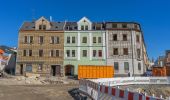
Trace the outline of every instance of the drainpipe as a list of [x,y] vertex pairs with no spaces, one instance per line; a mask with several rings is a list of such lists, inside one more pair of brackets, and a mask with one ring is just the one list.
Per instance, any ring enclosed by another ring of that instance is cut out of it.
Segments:
[[132,54],[132,62],[133,74],[130,76],[134,76],[134,54],[133,47],[134,49],[133,45],[133,41],[132,37],[133,39],[132,33],[133,35],[132,29],[133,28],[130,29],[131,33],[131,42]]

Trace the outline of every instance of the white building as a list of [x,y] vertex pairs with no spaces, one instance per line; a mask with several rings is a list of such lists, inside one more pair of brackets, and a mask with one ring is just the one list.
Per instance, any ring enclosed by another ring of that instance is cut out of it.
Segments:
[[107,55],[107,65],[113,65],[114,67],[115,72],[115,76],[129,76],[127,75],[134,76],[138,76],[143,75],[146,69],[146,65],[144,61],[144,41],[142,32],[139,24],[137,23],[118,22],[107,22],[106,25],[106,33]]

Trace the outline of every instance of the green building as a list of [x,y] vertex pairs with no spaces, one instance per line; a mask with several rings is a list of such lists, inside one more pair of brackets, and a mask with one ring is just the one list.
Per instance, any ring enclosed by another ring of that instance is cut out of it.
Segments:
[[88,19],[85,17],[83,17],[80,21],[76,22],[66,22],[65,26],[64,37],[64,59],[65,75],[77,75],[78,73],[78,65],[106,65],[106,56],[105,38],[106,32],[105,32],[103,23],[93,23]]

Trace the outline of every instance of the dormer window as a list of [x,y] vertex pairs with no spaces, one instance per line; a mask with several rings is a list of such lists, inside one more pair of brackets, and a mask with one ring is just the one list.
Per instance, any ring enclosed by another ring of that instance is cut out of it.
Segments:
[[88,30],[88,26],[86,24],[85,29],[86,30]]
[[91,30],[92,28],[92,24],[90,20],[85,17],[84,17],[79,21],[77,22],[78,26],[78,30]]
[[84,30],[84,26],[82,24],[81,29],[82,30]]
[[67,26],[67,30],[71,29],[70,28],[70,26]]
[[127,24],[122,24],[122,28],[127,28]]
[[43,25],[43,30],[46,30],[46,25]]
[[51,28],[52,24],[47,20],[43,17],[42,17],[36,21],[35,22],[35,30],[49,30]]
[[39,30],[46,30],[46,25],[39,25]]
[[77,29],[77,26],[75,26],[74,29]]

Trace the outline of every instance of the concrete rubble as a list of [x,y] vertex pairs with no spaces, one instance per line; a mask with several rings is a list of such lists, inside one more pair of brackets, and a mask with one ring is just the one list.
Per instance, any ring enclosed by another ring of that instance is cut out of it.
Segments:
[[6,75],[5,77],[1,78],[0,79],[0,85],[42,85],[57,84],[78,84],[78,81],[77,80],[69,79],[65,77],[40,77],[40,75],[36,74],[35,75],[27,74],[24,76],[14,76]]

